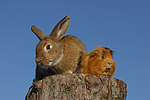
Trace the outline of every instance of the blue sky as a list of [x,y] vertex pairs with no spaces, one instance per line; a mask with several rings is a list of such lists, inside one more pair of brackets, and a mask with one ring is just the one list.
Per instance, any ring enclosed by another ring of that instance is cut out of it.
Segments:
[[150,66],[149,64],[150,56],[150,0],[89,0],[82,1],[76,0],[73,1],[67,0],[62,1],[62,0],[53,1],[47,0],[27,0],[23,1],[19,0],[3,0],[0,4],[0,47],[0,89],[0,100],[23,100],[30,86],[35,75],[35,50],[36,46],[39,41],[37,37],[32,33],[30,29],[32,25],[35,25],[41,29],[44,33],[48,35],[59,20],[61,20],[64,16],[69,15],[71,18],[69,29],[66,34],[69,35],[73,35],[79,38],[85,45],[89,54],[95,47],[100,45],[105,46],[111,48],[114,52],[114,60],[116,63],[116,71],[113,77],[120,79],[127,83],[127,87],[128,93],[127,100],[146,100],[149,98],[150,90]]

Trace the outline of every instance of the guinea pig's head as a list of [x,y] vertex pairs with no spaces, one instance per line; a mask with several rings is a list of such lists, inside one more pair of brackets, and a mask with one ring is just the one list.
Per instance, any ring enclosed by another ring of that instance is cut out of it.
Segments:
[[112,57],[113,55],[113,51],[110,49],[105,47],[99,46],[100,47],[95,47],[97,48],[93,50],[90,54],[89,60],[90,68],[90,73],[93,74],[97,74],[108,75],[112,76],[114,74],[115,70],[115,63]]

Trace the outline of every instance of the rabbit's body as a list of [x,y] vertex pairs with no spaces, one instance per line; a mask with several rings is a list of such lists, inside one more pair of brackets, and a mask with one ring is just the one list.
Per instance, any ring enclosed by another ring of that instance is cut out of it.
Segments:
[[108,48],[107,48],[100,46],[99,47],[95,47],[97,48],[95,49],[90,53],[84,56],[81,62],[81,67],[80,69],[81,73],[88,74],[94,74],[99,75],[97,74],[103,75],[107,75],[112,76],[114,74],[115,70],[115,63],[113,59],[112,58],[112,53],[113,51]]
[[47,76],[57,74],[69,74],[75,72],[78,68],[81,60],[83,56],[87,54],[87,53],[86,49],[84,45],[80,40],[73,36],[67,35],[69,36],[64,36],[67,30],[69,25],[70,18],[71,17],[67,16],[59,22],[55,27],[50,35],[46,36],[43,32],[34,26],[32,26],[32,30],[37,36],[41,41],[37,44],[36,51],[36,61],[37,65],[36,70],[36,80],[39,80]]

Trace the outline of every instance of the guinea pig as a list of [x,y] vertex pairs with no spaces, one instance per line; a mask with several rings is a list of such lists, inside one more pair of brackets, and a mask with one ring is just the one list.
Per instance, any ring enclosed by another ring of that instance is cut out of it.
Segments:
[[111,49],[101,46],[97,47],[92,51],[92,52],[88,54],[83,57],[81,63],[80,72],[84,74],[88,74],[103,75],[107,75],[112,76],[114,74],[115,70],[115,63],[113,59],[112,60],[113,51]]

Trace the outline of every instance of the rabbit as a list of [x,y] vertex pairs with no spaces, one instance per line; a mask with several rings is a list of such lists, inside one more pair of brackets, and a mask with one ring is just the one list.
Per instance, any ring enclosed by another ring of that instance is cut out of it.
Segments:
[[113,51],[110,49],[102,46],[98,46],[100,47],[97,47],[90,53],[84,56],[81,62],[80,67],[81,65],[80,69],[80,73],[87,74],[101,75],[105,75],[112,76],[114,74],[115,70],[115,63],[113,59],[112,58]]
[[86,49],[84,45],[79,39],[75,37],[70,35],[64,36],[69,26],[70,18],[69,16],[66,16],[56,25],[50,34],[46,36],[42,31],[35,26],[33,26],[31,27],[31,31],[39,38],[40,42],[37,44],[36,49],[36,71],[35,80],[37,81],[42,79],[47,76],[58,74],[69,74],[73,73],[77,70],[83,56],[87,54],[87,53]]

